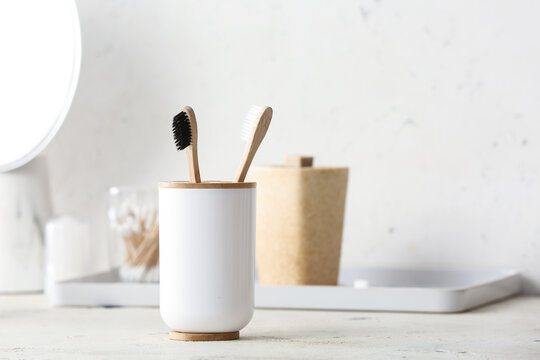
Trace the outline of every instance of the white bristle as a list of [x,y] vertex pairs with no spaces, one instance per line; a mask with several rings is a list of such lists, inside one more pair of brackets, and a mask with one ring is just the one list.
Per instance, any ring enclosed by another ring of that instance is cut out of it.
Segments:
[[245,141],[249,141],[250,140],[254,130],[254,128],[261,112],[264,108],[260,106],[252,105],[248,111],[245,117],[242,128],[241,133],[241,139]]

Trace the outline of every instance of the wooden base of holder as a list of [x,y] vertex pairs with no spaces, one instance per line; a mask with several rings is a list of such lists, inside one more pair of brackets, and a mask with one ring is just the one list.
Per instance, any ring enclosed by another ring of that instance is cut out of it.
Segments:
[[220,333],[191,333],[174,331],[170,331],[169,335],[169,339],[173,340],[184,341],[217,341],[234,340],[239,339],[239,331],[234,332]]

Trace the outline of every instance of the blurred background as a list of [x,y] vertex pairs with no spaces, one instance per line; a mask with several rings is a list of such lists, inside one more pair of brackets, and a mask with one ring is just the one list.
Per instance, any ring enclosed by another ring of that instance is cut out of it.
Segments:
[[254,164],[281,164],[287,154],[314,155],[316,164],[350,166],[342,258],[344,266],[471,268],[516,268],[524,274],[524,292],[540,294],[540,80],[539,3],[525,0],[480,2],[411,0],[345,1],[264,0],[142,1],[81,0],[77,1],[82,33],[82,65],[77,91],[65,123],[43,154],[48,162],[53,206],[56,214],[73,214],[89,222],[92,235],[95,270],[107,269],[107,188],[117,185],[157,186],[159,180],[182,180],[188,177],[185,155],[177,152],[172,141],[171,120],[181,105],[192,105],[198,117],[201,173],[204,179],[232,179],[245,145],[238,139],[243,117],[250,104],[266,104],[274,107],[274,120]]

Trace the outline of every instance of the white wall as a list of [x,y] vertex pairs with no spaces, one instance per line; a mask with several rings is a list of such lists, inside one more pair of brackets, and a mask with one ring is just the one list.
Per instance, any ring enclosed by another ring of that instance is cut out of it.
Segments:
[[[349,1],[268,0],[140,1],[82,0],[78,2],[82,26],[83,60],[79,87],[65,125],[45,152],[50,164],[56,213],[71,213],[90,220],[94,230],[96,255],[105,249],[106,189],[112,185],[128,184],[155,185],[158,180],[187,178],[185,154],[175,152],[170,131],[171,118],[181,104],[191,104],[199,117],[200,163],[204,178],[231,179],[243,149],[238,136],[243,116],[250,103],[273,105],[275,112],[273,123],[255,163],[280,163],[288,153],[315,154],[317,164],[349,165],[351,169],[343,255],[344,265],[466,268],[485,267],[516,267],[526,275],[526,291],[540,293],[540,79],[539,2],[530,1]],[[96,262],[98,269],[107,266],[103,259]]]

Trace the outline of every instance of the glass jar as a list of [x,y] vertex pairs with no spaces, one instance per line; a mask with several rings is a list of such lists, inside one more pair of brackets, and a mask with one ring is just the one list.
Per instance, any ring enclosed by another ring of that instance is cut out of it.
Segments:
[[109,203],[108,214],[111,238],[110,246],[111,260],[113,267],[118,267],[120,278],[125,281],[136,282],[159,282],[159,243],[158,206],[157,190],[153,188],[125,187],[111,187],[109,191]]

